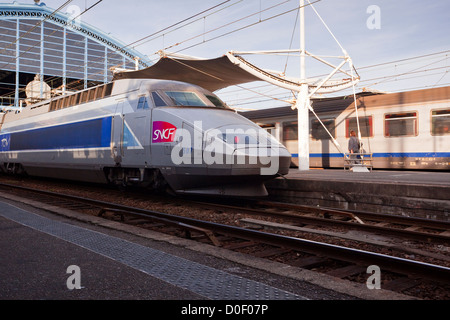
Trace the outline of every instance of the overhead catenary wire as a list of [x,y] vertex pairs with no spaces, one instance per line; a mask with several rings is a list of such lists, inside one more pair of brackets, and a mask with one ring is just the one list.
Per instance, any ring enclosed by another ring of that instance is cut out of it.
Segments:
[[[174,52],[177,53],[192,48],[210,41],[216,40],[223,37],[234,33],[254,26],[271,20],[280,17],[297,10],[301,7],[298,6],[297,7],[269,17],[246,25],[224,33],[214,37],[194,44]],[[180,45],[184,43],[197,38],[202,37],[207,34],[211,33],[220,29],[231,25],[249,18],[253,16],[258,15],[262,12],[272,9],[286,3],[291,0],[287,0],[260,11],[254,13],[228,23],[214,29],[212,29],[180,42],[178,42],[168,47],[166,47],[162,50],[167,50]],[[322,0],[317,0],[312,3],[318,2]]]
[[[135,45],[135,47],[143,44],[144,43],[138,44],[138,43],[148,39],[149,38],[160,33],[164,31],[166,31],[174,27],[179,25],[203,14],[219,7],[231,1],[232,0],[227,0],[225,1],[220,3],[214,6],[200,12],[191,16],[171,25],[144,37],[133,42],[127,45],[127,46],[131,46]],[[202,18],[202,19],[206,17],[207,16],[203,17]]]
[[[209,39],[202,42],[200,44],[217,39],[218,38],[238,31],[251,26],[255,24],[251,24],[246,26],[242,28],[237,29],[218,36],[212,39]],[[275,15],[258,22],[259,23],[261,23],[283,15],[298,9],[298,7],[291,10],[283,12],[283,13]],[[284,4],[290,1],[291,0],[287,0],[265,9],[260,12],[257,12],[256,14],[270,10],[282,4]],[[138,43],[141,40],[148,37],[144,37],[139,40],[133,42],[133,43],[123,46],[123,48],[129,47],[130,45]],[[229,23],[224,26],[226,26],[236,22],[254,15],[254,13],[243,18],[239,19],[234,22]],[[223,27],[223,26],[214,29],[206,32],[205,34],[219,29]],[[211,8],[203,11],[201,12],[203,13],[216,7],[218,6],[215,6]],[[193,16],[189,18],[184,20],[192,19],[192,18],[200,15],[201,13]],[[228,2],[229,1],[225,1],[218,5],[222,5]],[[189,48],[185,48],[183,49],[176,52],[179,52],[187,49]],[[322,0],[317,0],[313,3],[321,1]],[[168,47],[163,50],[165,50],[171,47]],[[202,37],[203,34],[198,35]],[[175,44],[179,46],[180,43]],[[166,29],[170,28],[171,27],[167,27]],[[189,38],[188,40],[184,40],[186,41],[190,40]]]

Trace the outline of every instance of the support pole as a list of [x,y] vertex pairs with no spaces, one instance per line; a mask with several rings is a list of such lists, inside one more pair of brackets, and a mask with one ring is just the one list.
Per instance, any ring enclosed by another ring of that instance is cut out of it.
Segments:
[[298,169],[301,171],[309,170],[309,97],[308,93],[309,89],[306,80],[306,73],[305,58],[306,54],[305,49],[305,23],[304,4],[304,0],[300,0],[300,51],[300,62],[301,90],[298,94],[296,104],[296,106],[298,113]]
[[308,84],[302,84],[301,89],[298,95],[296,105],[297,110],[298,114],[298,170],[303,171],[309,170],[309,104],[310,102],[308,92]]
[[16,26],[16,57],[15,63],[16,61],[15,88],[14,108],[19,108],[19,101],[20,95],[19,97],[20,81],[20,59],[19,61],[20,55],[20,19],[17,19]]

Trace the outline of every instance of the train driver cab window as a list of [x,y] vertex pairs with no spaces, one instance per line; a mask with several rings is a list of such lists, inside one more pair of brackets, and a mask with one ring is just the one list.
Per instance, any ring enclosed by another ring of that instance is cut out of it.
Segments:
[[417,112],[405,112],[403,113],[385,114],[384,119],[385,117],[385,136],[388,137],[411,136],[418,136],[417,116]]
[[[361,137],[372,137],[373,135],[373,125],[372,116],[369,116],[365,117],[358,117],[359,123],[359,128],[361,133]],[[358,125],[356,116],[351,118],[347,118],[346,121],[346,138],[350,138],[350,133],[351,131],[358,132]]]
[[140,96],[138,103],[137,109],[140,110],[144,110],[149,109],[149,106],[147,100],[145,96],[141,97]]
[[229,107],[219,98],[215,95],[211,95],[205,94],[206,98],[213,103],[216,107],[220,108],[224,108],[229,109]]
[[170,97],[177,106],[208,106],[195,92],[177,91],[166,91],[165,93]]
[[450,135],[450,109],[445,109],[447,110],[434,110],[432,111],[431,120],[431,125],[432,123],[431,129],[432,133],[430,134],[439,136],[442,135]]
[[154,104],[156,107],[160,107],[167,106],[167,105],[157,92],[153,92],[151,93],[153,100]]
[[313,119],[311,122],[311,135],[313,139],[318,140],[330,140],[331,138],[330,133],[329,135],[329,131],[334,139],[336,137],[335,132],[335,119],[327,119],[321,120],[323,124],[324,124],[328,131],[328,133],[325,129],[318,119]]

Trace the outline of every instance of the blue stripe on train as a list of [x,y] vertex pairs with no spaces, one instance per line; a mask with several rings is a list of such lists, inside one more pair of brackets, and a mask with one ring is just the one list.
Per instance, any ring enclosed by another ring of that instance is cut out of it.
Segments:
[[[413,153],[407,152],[392,152],[388,153],[373,153],[372,158],[382,158],[386,157],[397,158],[397,157],[404,158],[411,157],[424,158],[430,158],[439,157],[437,158],[446,157],[450,157],[450,152],[417,152]],[[343,158],[343,155],[340,153],[311,153],[309,158]],[[297,158],[299,154],[295,153],[291,154],[293,158]]]
[[96,119],[61,125],[18,132],[8,133],[0,135],[0,151],[44,150],[67,149],[77,149],[92,148],[109,147],[111,140],[112,117],[105,117],[107,118]]

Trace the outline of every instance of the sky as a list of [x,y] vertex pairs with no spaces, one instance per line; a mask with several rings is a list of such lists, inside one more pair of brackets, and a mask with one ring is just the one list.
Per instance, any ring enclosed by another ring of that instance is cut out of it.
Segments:
[[[309,0],[334,36],[332,36],[310,6],[305,7],[305,34],[306,50],[317,55],[334,56],[342,55],[342,47],[349,54],[361,79],[355,88],[357,92],[364,90],[391,92],[405,91],[449,85],[450,23],[450,0],[421,1],[415,0]],[[156,62],[159,57],[156,52],[163,50],[196,57],[213,58],[220,56],[231,50],[237,51],[299,49],[300,45],[299,23],[297,16],[299,0],[174,0],[156,1],[128,0],[103,0],[81,16],[82,21],[99,29],[127,44],[134,43],[136,49]],[[259,81],[241,86],[248,89],[232,87],[216,92],[228,104],[244,110],[266,108],[286,105],[286,100],[292,98],[292,93]],[[300,60],[298,56],[246,55],[246,59],[263,69],[285,71],[288,76],[300,77]],[[324,78],[332,69],[311,58],[306,58],[306,74],[308,78]],[[82,12],[99,0],[74,0],[60,11],[69,13]],[[45,0],[44,4],[53,9],[60,7],[67,0]],[[327,61],[337,65],[341,60],[326,57]],[[334,96],[352,93],[348,91],[330,94]],[[21,4],[32,0],[22,0]],[[146,37],[143,41],[135,42]]]

